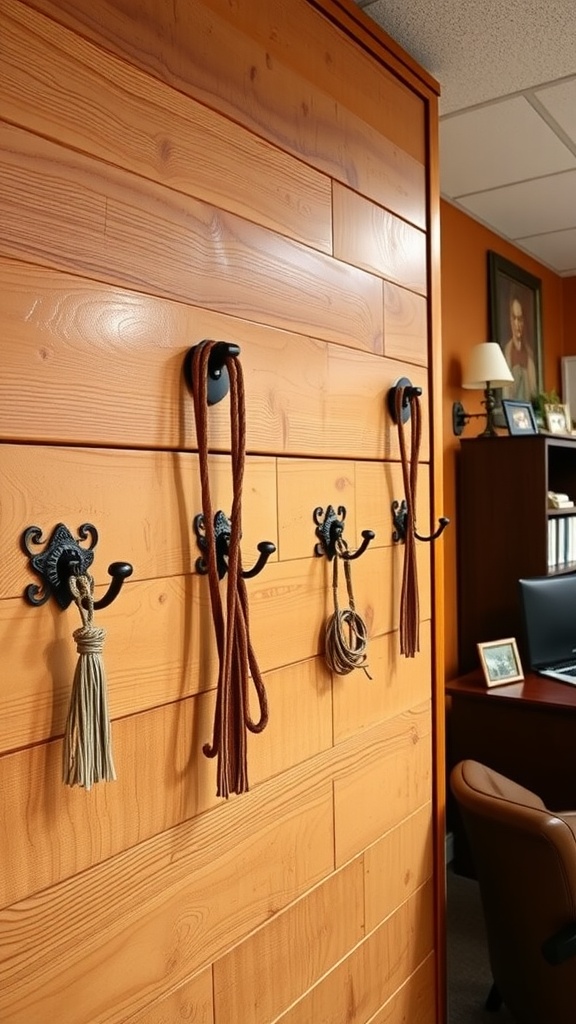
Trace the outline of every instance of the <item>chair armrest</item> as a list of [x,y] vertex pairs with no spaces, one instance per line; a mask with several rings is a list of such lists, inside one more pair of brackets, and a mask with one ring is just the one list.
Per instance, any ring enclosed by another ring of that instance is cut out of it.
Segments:
[[545,959],[550,965],[555,966],[560,964],[572,957],[576,955],[576,923],[571,923],[561,928],[558,932],[546,939],[541,948]]

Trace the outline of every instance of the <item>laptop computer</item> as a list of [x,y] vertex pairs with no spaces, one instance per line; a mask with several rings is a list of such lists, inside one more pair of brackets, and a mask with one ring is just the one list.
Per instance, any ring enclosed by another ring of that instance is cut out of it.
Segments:
[[544,676],[576,686],[576,573],[562,576],[540,577],[519,580],[527,650],[532,670]]

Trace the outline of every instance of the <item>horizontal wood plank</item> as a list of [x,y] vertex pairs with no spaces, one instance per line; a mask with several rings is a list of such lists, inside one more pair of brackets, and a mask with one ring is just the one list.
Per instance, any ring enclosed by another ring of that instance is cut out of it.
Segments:
[[424,962],[406,981],[400,988],[370,1019],[368,1024],[437,1024],[436,1007],[436,968],[434,955],[430,954]]
[[354,951],[278,1019],[278,1024],[308,1024],[312,1021],[321,1021],[325,1024],[340,1024],[345,1006],[347,1024],[361,1024],[372,1019],[373,1014],[405,983],[410,975],[422,964],[433,948],[433,919],[432,886],[428,884],[419,890],[378,928],[364,939]]
[[397,728],[396,741],[388,745],[385,753],[376,758],[374,749],[366,746],[359,764],[344,776],[340,774],[334,783],[336,852],[336,865],[341,865],[360,852],[407,816],[431,800],[430,734],[421,731],[421,712],[416,710],[391,720],[390,729]]
[[[16,904],[0,914],[0,1011],[14,1024],[28,1024],[41,1005],[44,1015],[56,1015],[62,1024],[119,1024],[168,990],[176,988],[332,872],[334,851],[332,788],[358,772],[358,763],[391,767],[377,796],[392,793],[395,777],[408,752],[423,746],[430,727],[428,710],[422,708],[350,739],[285,772],[280,782],[273,779],[199,817],[167,831],[71,879]],[[406,947],[397,934],[391,947],[398,951],[401,970],[410,969],[399,952]],[[419,936],[427,932],[421,907]]]
[[[200,309],[191,312],[181,303],[104,285],[0,257],[0,286],[4,299],[0,313],[0,333],[3,338],[3,373],[0,380],[0,437],[14,440],[68,442],[136,447],[193,448],[197,445],[192,398],[184,382],[182,368],[188,349],[205,338],[218,338],[239,344],[245,381],[247,413],[247,447],[249,451],[366,459],[399,458],[398,432],[386,409],[386,391],[399,376],[406,376],[423,389],[423,431],[421,459],[428,459],[427,376],[421,369],[344,346],[330,344]],[[226,450],[230,445],[229,400],[212,407],[209,422],[210,444],[217,450]]]
[[367,848],[363,855],[365,874],[365,899],[366,931],[370,932],[399,907],[403,902],[432,877],[433,871],[433,817],[431,804],[426,804],[376,842]]
[[427,305],[424,297],[385,280],[384,287],[384,354],[390,358],[397,358],[425,366],[429,363],[428,348]]
[[[358,858],[345,868],[333,875],[269,922],[214,964],[214,1004],[216,1021],[241,1022],[245,1024],[266,1024],[273,1020],[354,947],[364,934],[363,913],[363,859]],[[262,984],[264,978],[274,979],[273,984]]]
[[[12,837],[4,855],[4,869],[0,877],[0,906],[7,906],[66,879],[153,836],[216,806],[216,760],[205,757],[203,745],[212,741],[215,695],[213,691],[113,721],[112,740],[118,781],[95,786],[90,793],[62,783],[62,744],[60,740],[27,748],[0,758],[0,821]],[[332,740],[330,675],[320,659],[264,675],[269,708],[269,724],[261,734],[248,734],[248,777],[252,787],[330,748]],[[27,808],[27,828],[9,829],[14,806]]]
[[135,68],[15,0],[5,0],[0,17],[0,105],[4,119],[65,145],[241,216],[328,253],[331,249],[331,180],[231,121]]
[[371,274],[334,259],[237,216],[62,147],[0,121],[0,216],[3,226],[0,254],[169,298],[292,331],[346,344],[351,336],[367,351],[381,351],[383,324],[382,282]]
[[176,1024],[180,1022],[188,1024],[215,1024],[213,1013],[212,982],[212,969],[208,968],[200,973],[173,992],[142,1012],[130,1017],[125,1024]]
[[[338,59],[348,68],[340,88],[342,96],[334,100],[333,53],[326,74],[327,91],[318,88],[318,53],[308,48],[306,68],[293,70],[294,54],[302,49],[303,29],[278,38],[289,50],[289,56],[271,55],[271,47],[239,30],[239,13],[225,5],[212,11],[198,0],[174,11],[169,7],[160,11],[153,2],[124,4],[122,10],[106,6],[103,0],[95,3],[88,13],[79,8],[70,0],[34,0],[33,6],[69,26],[183,92],[216,109],[279,147],[424,227],[426,217],[424,147],[421,131],[424,111],[419,104],[415,111],[407,98],[411,116],[404,118],[406,99],[398,107],[392,95],[387,99],[395,114],[373,128],[370,106],[366,113],[355,89],[349,97],[345,87],[352,72],[346,63],[347,52]],[[305,0],[297,0],[292,25],[323,22],[308,9]],[[332,29],[331,49],[346,43],[346,36]],[[400,138],[396,126],[404,120]],[[378,92],[386,80],[381,75]],[[325,39],[325,25],[320,34]]]
[[392,282],[425,296],[427,291],[426,235],[420,230],[351,190],[335,183],[333,197],[334,227],[334,253],[338,258],[356,266],[380,275]]

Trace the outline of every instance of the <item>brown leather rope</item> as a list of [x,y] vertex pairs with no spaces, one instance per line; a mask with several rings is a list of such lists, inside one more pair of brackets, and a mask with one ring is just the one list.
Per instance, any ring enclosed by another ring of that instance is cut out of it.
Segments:
[[[231,531],[229,544],[225,615],[221,598],[217,566],[213,507],[211,499],[208,466],[208,405],[207,400],[208,362],[212,349],[218,342],[209,340],[196,347],[193,355],[194,405],[199,454],[203,514],[207,546],[206,555],[211,606],[219,660],[217,691],[212,743],[203,746],[206,757],[217,757],[217,795],[227,798],[231,792],[239,794],[249,790],[247,766],[247,730],[259,734],[269,721],[266,692],[250,638],[247,590],[243,577],[240,544],[242,529],[242,493],[245,458],[245,411],[242,366],[236,358],[228,356],[225,363],[230,381],[231,462],[233,486],[233,499],[230,519]],[[258,698],[260,716],[257,722],[251,720],[247,685],[250,672]]]
[[407,657],[414,657],[419,650],[419,600],[417,570],[415,533],[416,529],[415,512],[418,464],[422,432],[421,409],[418,397],[410,388],[409,397],[411,432],[411,447],[409,459],[407,455],[402,410],[406,388],[398,387],[395,398],[395,408],[399,439],[400,453],[407,510],[404,559],[400,611],[400,652]]

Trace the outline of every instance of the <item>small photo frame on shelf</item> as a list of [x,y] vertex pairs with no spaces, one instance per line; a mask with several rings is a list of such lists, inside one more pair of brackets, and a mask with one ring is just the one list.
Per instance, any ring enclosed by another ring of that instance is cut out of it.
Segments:
[[568,435],[572,434],[572,426],[570,412],[568,405],[544,405],[544,412],[547,429],[550,433]]
[[533,409],[531,403],[513,400],[509,400],[503,399],[502,404],[505,419],[510,435],[531,435],[539,433]]
[[507,638],[498,641],[478,643],[477,647],[487,687],[497,686],[518,681],[522,681],[524,676],[515,638]]

